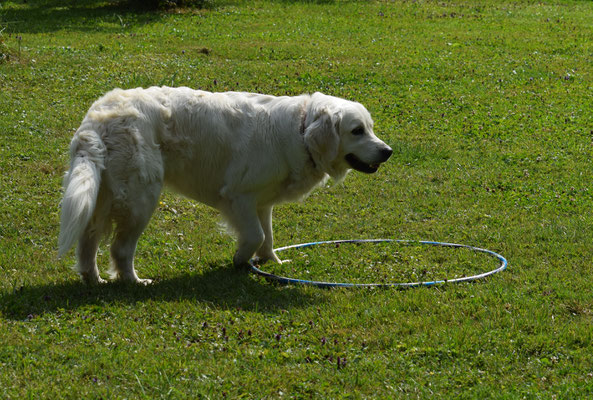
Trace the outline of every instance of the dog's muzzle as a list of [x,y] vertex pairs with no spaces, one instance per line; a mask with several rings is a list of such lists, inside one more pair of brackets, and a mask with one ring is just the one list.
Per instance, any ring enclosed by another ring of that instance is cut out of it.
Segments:
[[365,173],[375,173],[378,169],[381,163],[387,161],[390,157],[394,151],[390,147],[386,146],[386,147],[380,150],[376,160],[370,163],[365,162],[352,153],[347,154],[345,158],[350,167],[358,171]]

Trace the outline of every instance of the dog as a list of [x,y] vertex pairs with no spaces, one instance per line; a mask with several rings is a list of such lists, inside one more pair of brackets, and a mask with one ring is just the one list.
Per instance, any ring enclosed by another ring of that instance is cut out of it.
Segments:
[[99,274],[95,258],[101,237],[108,234],[113,236],[110,252],[112,264],[110,275],[112,279],[148,284],[151,280],[138,278],[133,261],[138,239],[149,221],[165,184],[184,195],[217,209],[237,234],[237,248],[232,262],[236,268],[249,268],[253,260],[282,262],[273,251],[272,209],[275,204],[302,199],[329,177],[340,182],[351,169],[371,174],[392,155],[392,149],[373,133],[373,120],[365,107],[358,103],[318,93],[291,97],[237,92],[214,93],[187,88],[152,87],[110,91],[92,105],[72,139],[70,146],[70,166],[64,177],[58,253],[60,258],[77,242],[75,269],[87,284],[105,283]]

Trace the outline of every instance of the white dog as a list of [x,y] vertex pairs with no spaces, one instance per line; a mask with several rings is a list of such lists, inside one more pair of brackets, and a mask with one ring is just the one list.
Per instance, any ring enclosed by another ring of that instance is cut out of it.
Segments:
[[272,208],[276,203],[301,199],[329,176],[336,180],[342,180],[350,168],[372,174],[392,153],[392,149],[374,135],[371,115],[361,104],[321,94],[284,97],[234,92],[213,93],[186,88],[152,87],[148,89],[113,90],[94,103],[70,143],[70,170],[65,174],[58,255],[63,256],[78,240],[76,269],[86,283],[102,283],[96,263],[96,255],[101,237],[113,229],[113,242],[111,248],[112,278],[149,284],[135,274],[133,259],[137,243],[157,204],[164,183],[185,195],[218,209],[238,234],[238,248],[233,259],[235,267],[248,267],[254,255],[262,262],[269,260],[281,262],[273,251]]

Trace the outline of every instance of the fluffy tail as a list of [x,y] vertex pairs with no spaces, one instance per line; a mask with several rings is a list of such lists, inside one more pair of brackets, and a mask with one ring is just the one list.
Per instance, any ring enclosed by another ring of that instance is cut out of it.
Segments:
[[82,235],[94,212],[101,180],[101,172],[104,168],[104,163],[106,152],[106,148],[99,135],[91,130],[79,130],[72,140],[70,147],[71,162],[70,167],[64,178],[64,195],[61,205],[61,224],[58,245],[58,256],[60,257],[66,253]]

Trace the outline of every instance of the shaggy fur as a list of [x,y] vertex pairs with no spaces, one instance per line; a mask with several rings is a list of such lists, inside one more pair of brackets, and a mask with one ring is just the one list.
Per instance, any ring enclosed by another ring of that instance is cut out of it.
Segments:
[[236,92],[212,93],[184,88],[152,87],[148,89],[113,90],[94,103],[73,138],[70,147],[70,170],[65,174],[58,255],[63,256],[77,241],[77,270],[86,283],[102,282],[96,263],[96,255],[101,237],[113,228],[113,242],[111,248],[112,278],[147,283],[136,275],[133,262],[137,241],[152,215],[164,184],[187,196],[219,210],[238,234],[238,246],[232,262],[238,267],[247,267],[254,256],[263,261],[281,262],[273,252],[272,209],[276,203],[301,199],[329,176],[340,181],[351,168],[372,174],[393,151],[373,134],[373,122],[367,110],[360,104],[318,93],[293,97],[280,97]]

